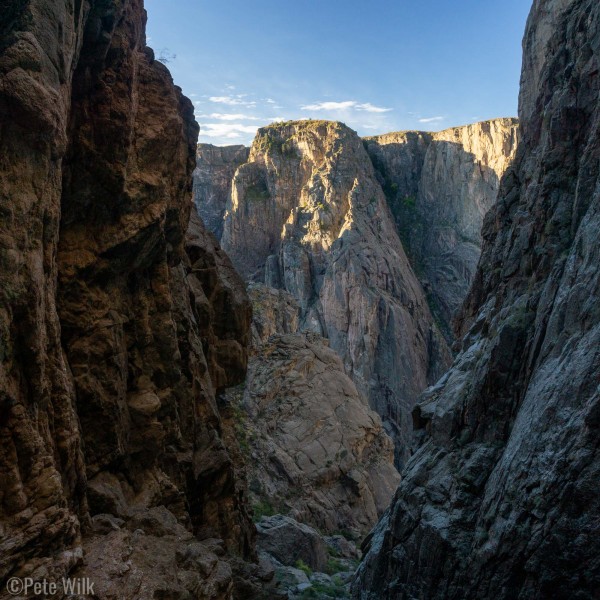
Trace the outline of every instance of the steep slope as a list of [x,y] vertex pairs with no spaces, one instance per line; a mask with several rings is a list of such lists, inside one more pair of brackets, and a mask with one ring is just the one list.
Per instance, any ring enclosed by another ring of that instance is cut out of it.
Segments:
[[483,255],[461,321],[462,349],[450,371],[425,396],[414,417],[423,443],[409,463],[391,509],[377,527],[353,590],[357,599],[407,598],[462,599],[597,598],[600,587],[600,457],[598,451],[600,403],[600,109],[600,4],[594,0],[535,0],[525,34],[520,113],[523,137],[514,166],[503,178],[498,202],[485,219]]
[[242,597],[258,570],[241,561],[253,558],[253,529],[246,511],[243,478],[239,478],[231,415],[220,411],[216,399],[221,390],[244,380],[251,309],[241,281],[202,223],[193,223],[185,243],[190,211],[191,181],[197,132],[192,106],[145,44],[145,13],[139,0],[81,2],[32,0],[2,5],[0,20],[0,118],[3,147],[0,162],[0,407],[2,426],[0,434],[0,588],[11,575],[56,581],[68,573],[90,576],[100,597],[230,599],[234,591],[233,563],[238,577],[235,594]]
[[496,200],[501,178],[514,159],[518,140],[518,123],[516,119],[497,119],[450,129],[438,133],[412,132],[392,133],[365,139],[365,145],[380,177],[402,241],[409,257],[428,295],[431,309],[440,322],[448,340],[452,340],[452,320],[465,298],[473,279],[480,253],[483,218]]
[[339,356],[329,348],[327,340],[316,334],[298,332],[298,307],[293,298],[284,291],[253,284],[250,289],[256,330],[245,389],[237,405],[244,410],[241,423],[248,446],[248,476],[251,496],[257,506],[288,515],[329,535],[341,531],[351,532],[356,538],[364,537],[389,505],[400,478],[393,464],[393,443],[383,430],[381,419],[368,405],[344,370]]
[[421,287],[409,264],[397,234],[382,191],[360,138],[344,124],[320,121],[306,121],[273,125],[260,130],[253,144],[248,162],[238,169],[234,178],[221,242],[236,267],[246,279],[288,290],[300,304],[300,329],[328,337],[332,349],[341,356],[346,371],[382,418],[388,431],[397,443],[397,456],[401,462],[407,455],[410,429],[410,412],[419,393],[442,373],[449,361],[448,350],[434,323]]
[[239,145],[220,147],[209,144],[198,144],[196,168],[193,175],[193,188],[194,202],[198,213],[208,229],[220,240],[223,232],[223,220],[226,208],[227,199],[231,192],[231,185],[236,169],[248,160],[249,148]]

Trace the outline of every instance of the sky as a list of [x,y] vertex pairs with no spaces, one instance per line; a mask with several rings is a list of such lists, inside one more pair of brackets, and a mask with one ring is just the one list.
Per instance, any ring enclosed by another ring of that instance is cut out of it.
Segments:
[[516,116],[522,53],[521,46],[530,0],[146,0],[148,45],[167,63],[175,82],[194,103],[196,118],[200,125],[200,142],[218,145],[250,144],[257,128],[276,121],[311,118],[343,121],[363,136],[410,129],[434,131],[496,117]]

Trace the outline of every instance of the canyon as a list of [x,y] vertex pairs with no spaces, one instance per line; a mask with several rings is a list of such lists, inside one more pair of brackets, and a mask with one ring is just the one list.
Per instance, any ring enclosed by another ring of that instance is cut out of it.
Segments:
[[600,588],[598,415],[600,407],[600,314],[599,287],[600,165],[598,53],[600,42],[600,4],[583,0],[535,0],[524,37],[524,60],[519,107],[522,137],[515,161],[502,180],[498,201],[484,220],[482,257],[457,327],[462,337],[460,351],[448,373],[424,395],[414,413],[420,446],[408,463],[392,505],[364,547],[367,553],[353,586],[355,599],[419,598],[444,599],[497,598],[596,598]]
[[600,408],[600,79],[600,5],[594,0],[534,0],[525,35],[519,119],[497,119],[435,133],[408,131],[363,138],[341,122],[304,120],[260,127],[251,147],[198,145],[193,106],[146,43],[143,0],[28,0],[0,3],[0,563],[0,598],[8,598],[10,578],[58,581],[65,576],[90,578],[98,599],[343,599],[596,599],[600,585],[600,522],[598,434]]
[[396,465],[401,466],[409,455],[412,432],[411,410],[423,389],[435,382],[450,364],[452,320],[467,293],[479,257],[483,217],[495,200],[500,179],[514,157],[518,141],[518,122],[514,119],[500,119],[432,134],[424,132],[399,132],[362,140],[342,123],[308,121],[277,124],[260,130],[248,153],[239,146],[217,148],[204,143],[198,146],[193,199],[200,214],[246,280],[289,293],[299,305],[296,329],[324,336],[343,361],[345,371],[382,419],[396,446]]

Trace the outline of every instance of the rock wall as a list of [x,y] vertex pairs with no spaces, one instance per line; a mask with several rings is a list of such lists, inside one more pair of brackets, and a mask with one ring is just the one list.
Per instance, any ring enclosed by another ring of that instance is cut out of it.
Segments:
[[234,174],[238,167],[247,162],[249,154],[249,148],[239,145],[220,147],[209,144],[198,144],[196,168],[193,175],[193,186],[194,202],[198,213],[208,229],[220,240],[223,232],[223,220]]
[[423,444],[409,462],[391,508],[375,530],[354,586],[354,596],[365,600],[422,597],[434,599],[537,599],[596,598],[600,587],[600,518],[598,433],[600,409],[600,243],[600,86],[599,82],[600,6],[595,0],[535,0],[525,33],[520,112],[523,139],[513,167],[503,177],[498,202],[485,219],[481,262],[459,324],[463,336],[462,349],[450,371],[424,397],[413,417]]
[[388,506],[399,481],[399,476],[393,465],[393,443],[384,431],[380,417],[368,407],[368,403],[344,371],[341,359],[328,345],[328,341],[317,334],[298,332],[298,307],[293,298],[284,291],[253,284],[250,289],[256,333],[245,389],[237,400],[233,391],[228,394],[240,408],[240,427],[247,445],[250,494],[257,512],[285,514],[300,522],[309,524],[327,534],[344,531],[359,539],[368,533]]
[[300,304],[300,329],[328,337],[333,350],[341,356],[346,372],[382,418],[387,430],[397,443],[397,458],[400,463],[408,454],[408,439],[411,431],[410,412],[418,395],[441,374],[449,363],[449,351],[431,316],[424,293],[408,262],[371,163],[359,137],[344,124],[321,121],[305,121],[273,125],[260,130],[253,144],[248,162],[235,171],[221,243],[244,278],[288,291]]
[[252,559],[254,530],[248,516],[231,415],[217,404],[220,391],[244,380],[251,309],[243,285],[224,254],[199,222],[192,222],[187,236],[197,128],[192,106],[145,43],[145,13],[140,0],[29,2],[3,3],[0,15],[0,127],[3,149],[0,161],[0,408],[2,428],[0,434],[0,591],[11,575],[56,581],[68,573],[90,576],[100,597],[230,599],[265,586],[253,580],[265,574],[243,561]]
[[427,293],[431,308],[448,340],[452,341],[452,320],[461,306],[471,285],[481,251],[481,230],[484,216],[495,203],[501,178],[514,159],[518,143],[518,121],[514,119],[496,119],[467,126],[449,129],[438,133],[412,132],[392,133],[365,139],[365,145],[375,166],[396,223],[397,229],[410,260]]

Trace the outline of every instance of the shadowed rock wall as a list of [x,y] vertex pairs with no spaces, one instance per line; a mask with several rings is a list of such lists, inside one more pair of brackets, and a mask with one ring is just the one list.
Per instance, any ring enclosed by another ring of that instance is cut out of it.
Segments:
[[451,370],[425,394],[414,415],[422,445],[408,463],[391,508],[375,530],[354,586],[354,596],[364,600],[423,597],[434,599],[539,599],[596,598],[600,587],[600,498],[597,491],[599,477],[600,353],[600,133],[600,4],[591,0],[535,0],[525,33],[520,110],[522,141],[513,167],[503,177],[498,202],[485,218],[483,255],[459,323],[463,346]]
[[242,561],[252,559],[254,530],[246,512],[245,491],[229,413],[218,406],[219,392],[244,380],[251,309],[241,280],[202,223],[189,220],[197,128],[192,106],[145,43],[145,14],[141,0],[56,1],[26,0],[2,4],[0,59],[0,385],[0,588],[11,575],[56,580],[68,573],[91,576],[101,597],[115,593],[124,598],[168,597],[229,598],[244,594],[257,570]]

